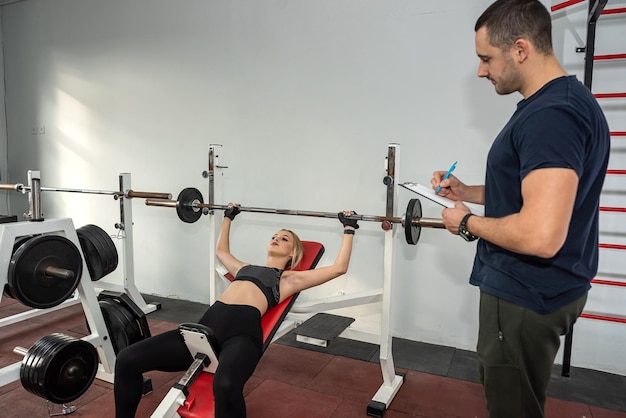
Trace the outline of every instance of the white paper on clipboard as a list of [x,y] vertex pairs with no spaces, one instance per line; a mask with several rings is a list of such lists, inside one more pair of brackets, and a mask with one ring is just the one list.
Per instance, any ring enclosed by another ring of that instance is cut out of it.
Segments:
[[[411,182],[407,182],[398,184],[401,186],[444,207],[453,208],[456,202],[448,198],[437,195],[431,187],[427,187],[417,183]],[[470,210],[473,213],[480,216],[484,216],[484,206],[472,203],[467,202],[463,202]]]

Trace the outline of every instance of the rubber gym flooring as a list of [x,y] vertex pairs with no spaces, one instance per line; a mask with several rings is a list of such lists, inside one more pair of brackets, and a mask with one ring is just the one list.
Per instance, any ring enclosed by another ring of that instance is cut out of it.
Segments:
[[[249,418],[339,418],[366,417],[366,406],[383,382],[378,360],[378,346],[339,338],[331,343],[328,349],[316,348],[296,342],[294,334],[287,334],[269,347],[245,389]],[[446,418],[461,417],[478,418],[487,417],[481,388],[477,378],[475,353],[468,351],[398,339],[393,340],[393,353],[396,369],[406,373],[404,382],[384,416],[388,418],[429,417]],[[570,378],[560,377],[560,367],[555,366],[546,409],[547,418],[626,418],[626,377],[586,369],[572,368]],[[29,347],[42,337],[55,332],[60,332],[79,338],[88,333],[81,305],[75,305],[55,312],[0,328],[0,368],[21,361],[21,356],[12,352],[15,346]],[[36,418],[49,416],[47,401],[25,390],[18,381],[0,387],[0,416],[6,418]],[[198,320],[206,305],[145,295],[147,303],[161,302],[161,309],[147,316],[152,335],[175,328],[181,322]],[[68,417],[84,417],[105,418],[114,416],[112,385],[96,379],[86,393],[72,403],[78,409]],[[154,390],[143,397],[137,417],[149,417],[174,382],[178,380],[183,373],[151,372],[150,376]],[[0,304],[0,318],[31,309],[13,299],[4,296]],[[51,404],[54,413],[60,412],[60,406]]]

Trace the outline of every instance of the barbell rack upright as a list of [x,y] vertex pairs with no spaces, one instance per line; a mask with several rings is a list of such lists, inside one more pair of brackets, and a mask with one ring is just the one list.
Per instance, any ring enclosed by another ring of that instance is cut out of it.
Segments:
[[[208,177],[208,202],[213,205],[217,199],[221,202],[222,194],[222,187],[216,187],[216,175],[222,176],[221,169],[228,168],[219,164],[223,149],[221,144],[211,144],[209,148],[208,159],[208,171],[205,177]],[[209,297],[211,305],[216,302],[218,295],[218,285],[216,264],[217,260],[216,254],[217,236],[218,227],[217,222],[217,216],[215,216],[214,211],[209,210],[209,255],[211,263],[209,267],[209,289],[210,295]]]

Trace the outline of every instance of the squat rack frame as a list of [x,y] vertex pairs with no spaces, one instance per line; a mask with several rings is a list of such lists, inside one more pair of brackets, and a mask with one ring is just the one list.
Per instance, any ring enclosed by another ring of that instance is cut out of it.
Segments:
[[[291,314],[308,314],[381,302],[381,321],[379,334],[348,327],[340,336],[379,345],[380,349],[380,361],[383,383],[367,406],[367,416],[382,417],[403,383],[404,375],[395,371],[392,351],[391,318],[391,298],[394,279],[395,252],[394,247],[398,228],[390,223],[382,223],[385,235],[383,257],[383,272],[382,287],[367,291],[310,301],[296,301],[285,321],[276,335],[275,339],[282,336],[303,321]],[[386,174],[383,179],[386,190],[385,216],[389,218],[397,217],[399,158],[400,144],[389,143],[385,160]],[[209,146],[208,161],[208,170],[202,174],[208,179],[208,204],[215,204],[222,201],[222,170],[229,167],[221,165],[222,145],[213,144]],[[209,210],[209,230],[210,234],[209,257],[211,265],[209,270],[210,302],[214,303],[218,294],[218,275],[224,276],[225,270],[217,260],[215,239],[218,225],[218,220],[214,210]]]

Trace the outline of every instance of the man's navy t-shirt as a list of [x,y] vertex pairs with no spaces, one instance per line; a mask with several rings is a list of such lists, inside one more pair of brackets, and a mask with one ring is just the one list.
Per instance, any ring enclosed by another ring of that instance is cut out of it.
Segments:
[[552,312],[582,296],[589,288],[598,266],[598,236],[599,198],[607,167],[610,143],[610,134],[606,120],[597,102],[589,90],[572,75],[552,80],[530,97],[518,103],[517,110],[495,140],[488,155],[485,185],[485,217],[499,218],[520,212],[523,203],[521,189],[522,180],[532,170],[546,168],[568,168],[576,171],[579,181],[572,217],[566,240],[560,251],[553,257],[548,259],[514,253],[481,239],[478,243],[470,284],[479,286],[481,290],[541,313]]

